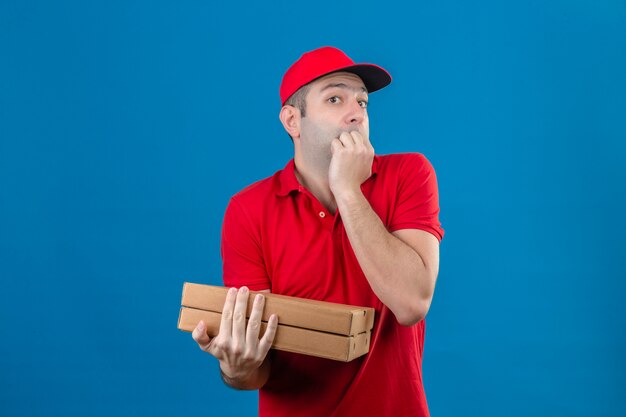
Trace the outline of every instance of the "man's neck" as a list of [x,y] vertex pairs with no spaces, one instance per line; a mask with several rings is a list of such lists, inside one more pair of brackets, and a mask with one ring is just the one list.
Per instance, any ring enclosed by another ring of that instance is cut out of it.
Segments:
[[328,174],[330,161],[317,161],[317,163],[312,163],[303,159],[299,154],[294,157],[295,167],[295,174],[299,183],[305,188],[333,215],[336,211],[336,203],[333,195],[330,189],[328,178]]

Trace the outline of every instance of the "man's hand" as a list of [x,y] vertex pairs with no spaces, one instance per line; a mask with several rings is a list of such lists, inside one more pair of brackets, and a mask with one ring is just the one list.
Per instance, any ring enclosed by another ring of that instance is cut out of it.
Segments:
[[219,332],[217,336],[212,339],[207,335],[205,324],[201,321],[193,331],[192,336],[202,350],[208,352],[219,360],[222,373],[225,380],[231,386],[241,389],[255,389],[264,384],[267,378],[269,370],[265,359],[274,339],[279,321],[275,315],[271,315],[264,336],[259,340],[261,320],[265,299],[261,294],[256,294],[250,318],[246,328],[246,312],[249,292],[247,287],[241,287],[238,292],[234,287],[229,289],[223,309]]
[[371,175],[371,169],[374,156],[374,150],[368,138],[357,131],[343,132],[339,137],[331,142],[331,151],[332,157],[329,169],[329,185],[333,195],[337,198],[343,193],[358,191],[362,183],[366,181]]

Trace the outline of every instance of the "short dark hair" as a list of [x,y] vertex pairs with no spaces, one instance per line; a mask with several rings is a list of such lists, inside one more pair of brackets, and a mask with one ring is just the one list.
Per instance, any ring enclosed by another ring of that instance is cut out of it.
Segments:
[[310,88],[309,83],[300,88],[293,94],[289,97],[285,103],[285,105],[290,105],[298,109],[301,113],[301,117],[305,117],[306,113],[306,97]]

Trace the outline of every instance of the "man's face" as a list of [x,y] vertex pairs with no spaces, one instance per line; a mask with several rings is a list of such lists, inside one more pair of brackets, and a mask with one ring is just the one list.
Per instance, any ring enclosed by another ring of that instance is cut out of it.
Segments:
[[345,72],[338,72],[323,77],[311,83],[306,99],[306,116],[301,119],[300,139],[303,152],[312,157],[319,157],[330,160],[331,154],[331,149],[330,145],[333,139],[338,138],[341,133],[356,130],[366,137],[369,137],[369,121],[367,111],[368,94],[363,82],[357,75]]

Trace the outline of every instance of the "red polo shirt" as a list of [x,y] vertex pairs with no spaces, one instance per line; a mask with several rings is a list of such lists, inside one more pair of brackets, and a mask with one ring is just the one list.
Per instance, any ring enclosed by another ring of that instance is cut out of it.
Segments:
[[[424,320],[411,327],[400,326],[393,314],[373,293],[350,245],[339,211],[333,215],[306,189],[297,180],[292,159],[284,168],[272,176],[252,184],[233,196],[226,210],[222,233],[223,280],[226,286],[247,286],[253,290],[269,289],[274,293],[355,305],[375,307],[376,315],[369,354],[347,363],[270,350],[271,376],[259,393],[259,413],[260,417],[291,416],[429,416],[422,381],[422,357],[425,325]],[[433,167],[422,154],[413,153],[375,156],[372,167],[372,176],[360,186],[364,195],[389,232],[401,229],[419,229],[427,231],[441,240],[444,232],[438,219],[439,207],[436,177]]]

